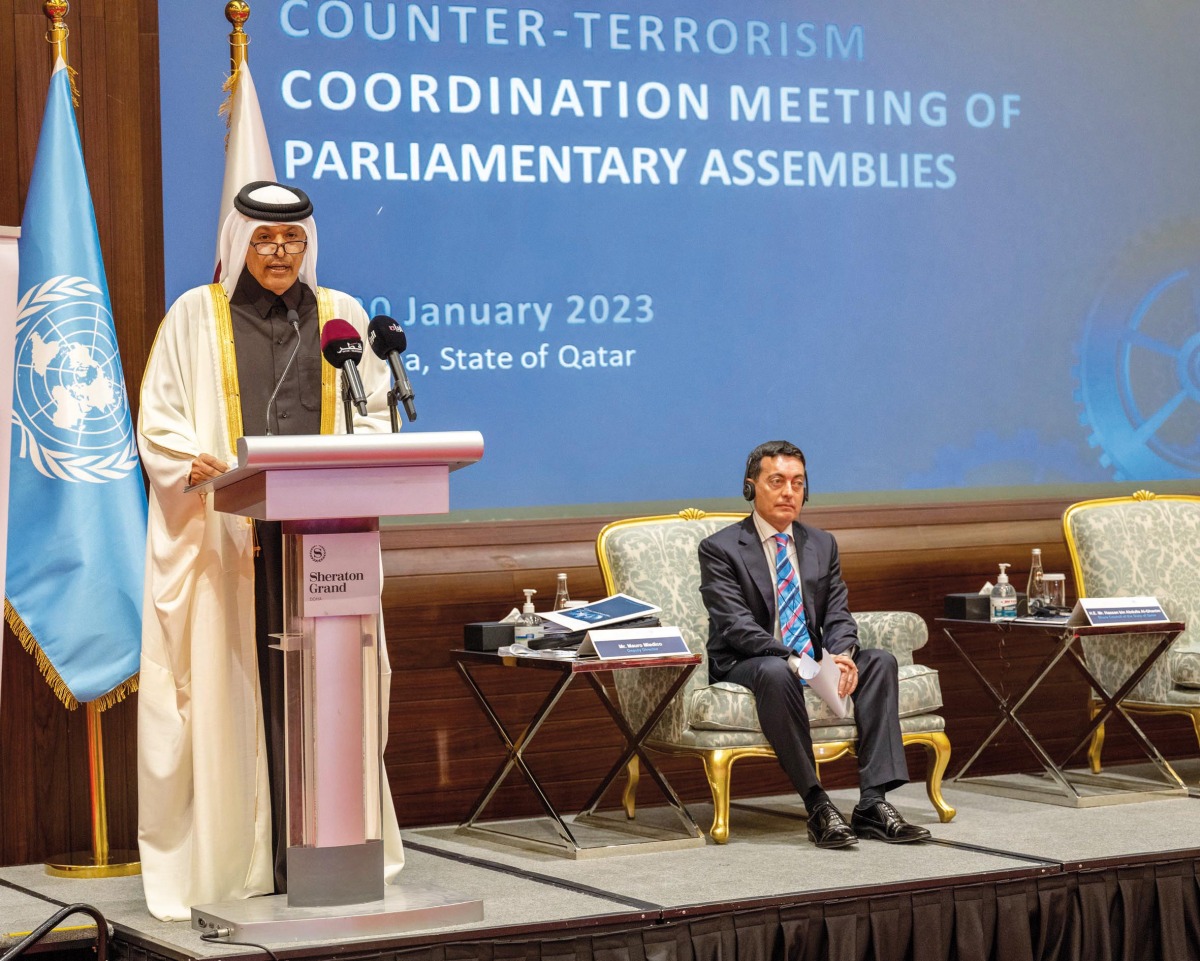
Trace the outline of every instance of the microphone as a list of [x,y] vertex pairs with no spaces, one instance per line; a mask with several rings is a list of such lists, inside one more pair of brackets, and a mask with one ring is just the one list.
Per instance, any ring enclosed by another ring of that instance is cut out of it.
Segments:
[[321,348],[324,359],[334,367],[342,371],[346,390],[348,390],[350,399],[362,417],[367,415],[367,401],[357,365],[363,354],[363,342],[361,337],[352,325],[344,319],[330,319],[323,327],[321,333]]
[[414,401],[414,392],[404,367],[400,354],[406,349],[407,343],[406,335],[399,323],[392,318],[385,315],[377,315],[369,322],[368,339],[375,354],[386,361],[390,366],[398,395],[404,406],[407,417],[410,422],[415,421],[417,417]]
[[296,334],[296,343],[281,375],[268,401],[266,408],[266,435],[271,436],[270,419],[271,409],[282,386],[289,370],[297,355],[301,344],[298,312],[293,308],[289,308],[287,312],[287,320],[292,326]]

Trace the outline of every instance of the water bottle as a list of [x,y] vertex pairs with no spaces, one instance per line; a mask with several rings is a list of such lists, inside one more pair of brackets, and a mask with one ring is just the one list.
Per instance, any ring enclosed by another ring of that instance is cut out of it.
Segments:
[[570,600],[567,584],[567,573],[557,573],[557,582],[556,593],[552,609],[554,611],[561,611],[566,609]]
[[1044,578],[1041,549],[1033,548],[1026,592],[1028,609],[1031,614],[1047,604],[1047,593],[1044,583]]

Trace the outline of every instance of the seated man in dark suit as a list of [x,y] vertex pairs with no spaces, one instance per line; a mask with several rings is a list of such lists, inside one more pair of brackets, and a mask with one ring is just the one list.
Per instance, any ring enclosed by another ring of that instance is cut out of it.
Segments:
[[[701,591],[710,619],[708,654],[710,679],[737,683],[754,691],[761,728],[808,810],[808,838],[819,847],[844,847],[865,836],[895,843],[926,840],[931,836],[925,828],[907,823],[884,795],[909,779],[899,726],[897,664],[891,652],[859,648],[856,624],[848,608],[846,583],[842,580],[836,542],[829,533],[797,521],[808,495],[805,457],[799,448],[785,441],[770,441],[755,448],[747,459],[743,495],[755,505],[749,518],[715,533],[700,543]],[[818,782],[800,667],[802,652],[823,663],[829,657],[840,672],[839,694],[853,697],[861,797],[848,824]]]

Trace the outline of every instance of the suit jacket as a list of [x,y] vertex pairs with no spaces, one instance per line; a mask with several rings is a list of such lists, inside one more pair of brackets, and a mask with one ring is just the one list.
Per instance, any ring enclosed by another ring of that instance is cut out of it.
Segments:
[[[769,567],[752,516],[711,535],[699,544],[702,596],[709,614],[708,656],[710,676],[719,681],[742,659],[761,656],[786,657],[792,652],[774,637],[776,602],[773,571]],[[814,647],[814,659],[821,660],[824,650],[853,656],[858,646],[857,626],[848,608],[848,591],[842,578],[836,540],[828,532],[794,521],[791,533],[795,541],[806,619]]]

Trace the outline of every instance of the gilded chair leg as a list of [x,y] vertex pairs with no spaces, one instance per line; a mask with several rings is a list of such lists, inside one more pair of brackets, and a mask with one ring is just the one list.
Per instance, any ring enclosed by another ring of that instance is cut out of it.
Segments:
[[730,782],[733,755],[725,750],[717,749],[703,755],[704,766],[713,801],[713,819],[709,835],[716,844],[726,844],[729,834]]
[[1193,724],[1194,732],[1197,738],[1198,743],[1200,743],[1200,709],[1194,709],[1189,713]]
[[942,782],[951,754],[951,744],[944,732],[932,732],[923,736],[919,742],[926,748],[929,766],[926,779],[927,793],[930,801],[937,812],[941,823],[946,823],[952,820],[956,813],[956,809],[947,803],[942,794]]
[[626,782],[622,796],[622,803],[627,819],[633,820],[636,816],[636,793],[640,775],[640,760],[635,754],[626,764]]
[[[1105,736],[1105,726],[1102,722],[1093,733],[1087,754],[1091,774],[1099,774],[1102,769],[1101,754]],[[1089,720],[1093,719],[1100,710],[1100,706],[1095,700],[1089,700]]]

